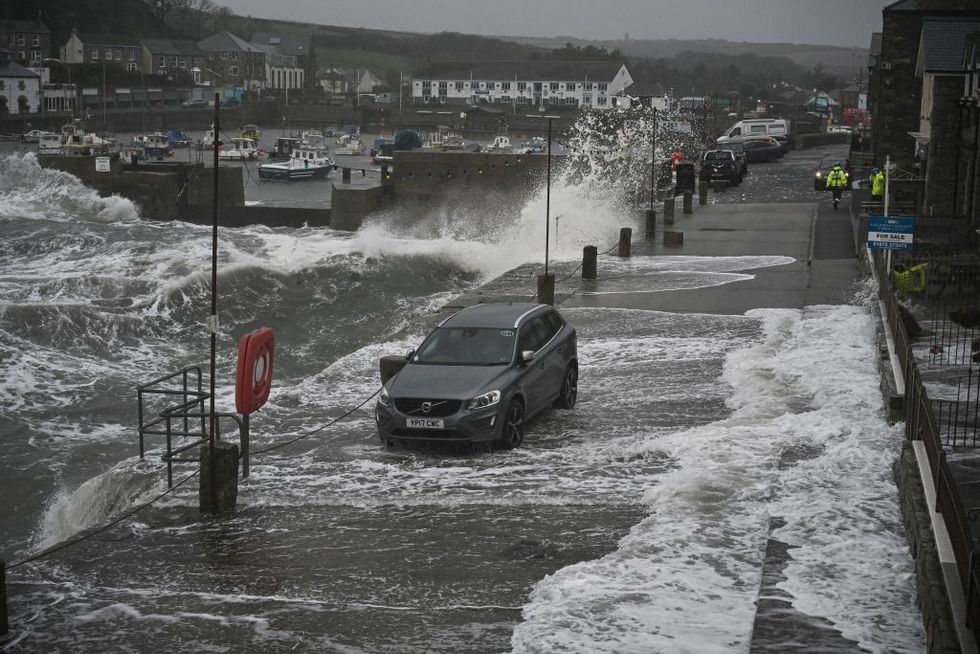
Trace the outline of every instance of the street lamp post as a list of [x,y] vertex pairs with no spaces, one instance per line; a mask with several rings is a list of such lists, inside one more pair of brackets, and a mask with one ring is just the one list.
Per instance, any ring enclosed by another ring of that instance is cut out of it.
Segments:
[[552,138],[552,121],[561,117],[554,115],[526,115],[530,118],[543,118],[548,121],[547,136],[547,161],[546,168],[547,172],[546,183],[545,258],[544,274],[538,277],[538,302],[545,304],[554,304],[554,275],[549,272],[550,244],[550,196],[551,174]]

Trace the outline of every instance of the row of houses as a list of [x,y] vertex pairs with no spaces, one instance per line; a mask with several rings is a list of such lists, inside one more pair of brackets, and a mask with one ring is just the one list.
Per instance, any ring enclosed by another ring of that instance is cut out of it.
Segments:
[[977,215],[980,204],[980,44],[980,7],[955,0],[899,0],[883,8],[882,32],[872,35],[869,64],[869,102],[872,114],[872,142],[874,160],[880,164],[888,157],[905,169],[918,171],[923,187],[923,213],[934,215]]

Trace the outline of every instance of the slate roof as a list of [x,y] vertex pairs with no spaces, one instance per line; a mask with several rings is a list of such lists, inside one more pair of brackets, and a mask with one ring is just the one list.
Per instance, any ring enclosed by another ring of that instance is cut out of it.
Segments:
[[223,31],[217,33],[197,42],[198,47],[205,51],[232,52],[254,52],[261,53],[263,51],[237,36],[227,31]]
[[[251,38],[252,45],[269,45],[278,46],[280,53],[297,56],[308,56],[312,55],[312,32],[301,34],[266,32],[254,32]],[[276,38],[280,39],[278,44],[271,41]]]
[[921,44],[922,72],[963,72],[963,58],[968,36],[980,32],[980,21],[952,20],[925,20],[922,27]]
[[0,20],[0,32],[14,32],[37,33],[51,33],[49,29],[45,26],[43,22],[32,20]]
[[85,45],[96,46],[109,46],[136,47],[140,47],[140,40],[128,35],[105,33],[76,33],[73,34]]
[[580,81],[586,79],[598,82],[607,82],[613,80],[624,64],[619,62],[530,61],[532,62],[491,62],[480,64],[467,68],[428,76],[424,74],[416,75],[416,79],[449,80],[495,80],[540,81]]
[[12,60],[13,52],[6,49],[0,49],[0,61],[7,60],[6,64],[0,63],[0,78],[39,78],[40,76],[36,73],[15,62]]
[[197,56],[202,57],[207,54],[200,49],[195,42],[188,40],[158,39],[143,39],[141,43],[152,55],[187,56]]

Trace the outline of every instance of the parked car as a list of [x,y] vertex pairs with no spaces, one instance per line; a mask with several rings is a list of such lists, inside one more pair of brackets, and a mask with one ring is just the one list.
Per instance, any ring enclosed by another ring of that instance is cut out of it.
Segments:
[[197,108],[208,107],[209,105],[208,101],[202,98],[189,98],[182,102],[181,106],[185,108]]
[[739,167],[739,174],[743,179],[748,173],[748,159],[744,144],[740,141],[734,140],[721,145],[719,149],[729,150],[734,154]]
[[727,149],[706,151],[701,159],[700,174],[700,180],[711,183],[723,181],[731,187],[741,183],[740,167],[733,152]]
[[741,140],[746,153],[746,158],[749,163],[756,163],[773,162],[784,156],[785,150],[774,137],[760,136],[758,137],[747,137]]
[[41,137],[52,133],[43,130],[33,129],[26,132],[21,135],[21,141],[24,143],[38,143]]
[[850,172],[846,162],[842,161],[840,157],[824,157],[818,164],[815,170],[814,177],[814,187],[815,191],[823,191],[827,190],[826,183],[827,176],[837,163],[841,163],[850,178]]
[[750,119],[739,121],[734,125],[723,135],[717,139],[717,143],[721,145],[733,139],[739,139],[751,136],[771,136],[785,140],[789,134],[789,124],[785,119],[777,118],[766,118],[764,119]]
[[524,438],[526,421],[551,405],[563,409],[573,409],[577,398],[578,369],[576,332],[552,306],[542,304],[522,303],[486,303],[461,310],[440,323],[425,339],[419,347],[408,354],[401,369],[384,383],[376,407],[376,421],[379,436],[383,443],[422,441],[465,443],[489,442],[510,450],[520,446]]

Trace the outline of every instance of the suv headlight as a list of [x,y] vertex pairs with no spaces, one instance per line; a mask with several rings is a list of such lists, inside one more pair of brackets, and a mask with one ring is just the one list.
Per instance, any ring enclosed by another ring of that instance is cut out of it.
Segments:
[[494,390],[471,399],[467,406],[467,410],[474,410],[488,407],[499,403],[501,395],[500,391]]
[[386,388],[382,387],[379,395],[378,402],[382,405],[386,407],[391,407],[391,401],[390,397]]

